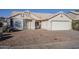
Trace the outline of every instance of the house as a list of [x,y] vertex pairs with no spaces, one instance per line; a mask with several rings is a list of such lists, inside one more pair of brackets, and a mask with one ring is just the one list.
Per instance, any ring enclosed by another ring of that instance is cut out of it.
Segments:
[[22,12],[18,12],[15,11],[11,13],[13,14],[8,18],[10,18],[10,22],[11,24],[10,25],[16,29],[21,30],[25,30],[29,29],[33,30],[38,29],[50,30],[54,31],[52,30],[72,30],[72,20],[75,20],[77,16],[72,12],[67,14],[63,12],[60,11],[60,12],[52,14],[42,13],[34,13],[27,11]]

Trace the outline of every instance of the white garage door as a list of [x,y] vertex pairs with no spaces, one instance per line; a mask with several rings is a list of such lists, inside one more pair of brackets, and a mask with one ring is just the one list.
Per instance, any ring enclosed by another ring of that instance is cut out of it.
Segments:
[[68,22],[58,22],[54,21],[56,22],[52,22],[52,30],[70,30],[71,28],[71,22],[67,21]]

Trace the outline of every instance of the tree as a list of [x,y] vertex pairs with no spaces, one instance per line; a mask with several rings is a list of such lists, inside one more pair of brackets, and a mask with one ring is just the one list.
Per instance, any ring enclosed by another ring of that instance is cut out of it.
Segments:
[[3,23],[4,22],[0,21],[0,27],[3,27]]
[[74,10],[77,12],[79,12],[79,9]]
[[79,21],[76,20],[72,22],[72,26],[74,30],[79,30]]

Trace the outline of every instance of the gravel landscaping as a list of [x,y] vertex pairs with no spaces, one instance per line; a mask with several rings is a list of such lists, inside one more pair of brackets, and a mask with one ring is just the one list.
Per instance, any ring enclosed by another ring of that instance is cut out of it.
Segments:
[[39,30],[23,30],[25,31],[20,31],[8,33],[4,33],[3,36],[4,37],[0,39],[0,48],[2,49],[3,48],[7,49],[8,48],[15,49],[13,48],[17,49],[21,48],[21,49],[25,48],[26,49],[78,49],[79,47],[79,31],[72,31],[74,30],[68,31],[53,31]]

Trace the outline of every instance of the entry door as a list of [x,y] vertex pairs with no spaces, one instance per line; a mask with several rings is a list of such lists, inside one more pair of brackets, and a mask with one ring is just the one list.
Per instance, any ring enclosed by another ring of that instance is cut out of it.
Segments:
[[52,22],[52,30],[70,30],[71,28],[71,22]]
[[15,26],[13,24],[13,19],[10,19],[10,27],[11,27]]
[[40,29],[41,27],[41,23],[39,22],[35,22],[35,29]]

